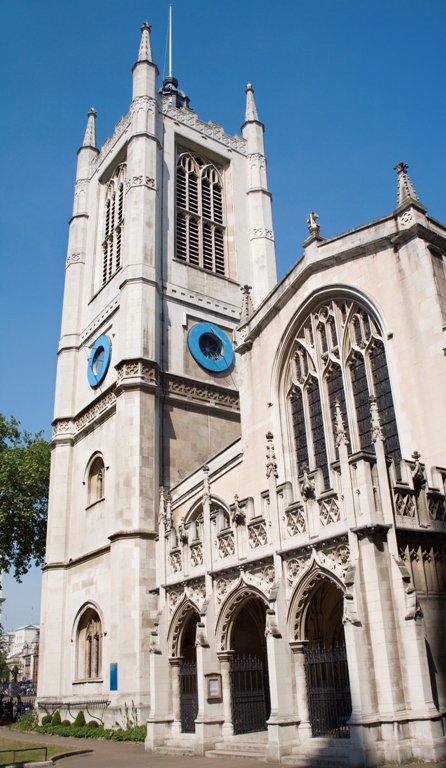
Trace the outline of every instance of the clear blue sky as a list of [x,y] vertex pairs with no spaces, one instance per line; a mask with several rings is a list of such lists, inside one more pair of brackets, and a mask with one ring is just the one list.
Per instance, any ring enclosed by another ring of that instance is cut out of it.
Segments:
[[[444,39],[446,7],[444,0],[280,0],[175,0],[174,5],[174,73],[201,119],[218,121],[230,133],[239,132],[244,116],[244,86],[253,82],[260,119],[265,123],[269,181],[272,193],[279,275],[283,276],[301,254],[309,210],[318,211],[322,234],[328,237],[388,213],[395,208],[396,175],[392,168],[400,159],[409,164],[409,173],[420,198],[434,217],[446,221],[445,176],[446,165],[445,132],[446,119]],[[2,265],[0,413],[15,415],[26,429],[50,433],[67,240],[67,223],[70,217],[77,150],[83,138],[88,108],[96,107],[99,143],[112,133],[117,120],[128,111],[131,95],[131,68],[136,59],[142,21],[152,23],[152,48],[162,77],[165,55],[168,2],[103,0],[16,0],[3,4],[0,44],[2,121],[1,126],[0,252]],[[4,622],[9,627],[38,620],[39,574],[35,571],[16,589],[10,577],[4,577]]]

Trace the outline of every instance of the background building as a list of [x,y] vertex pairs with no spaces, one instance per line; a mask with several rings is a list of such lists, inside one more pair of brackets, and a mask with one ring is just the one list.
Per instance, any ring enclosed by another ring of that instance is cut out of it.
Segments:
[[152,62],[149,28],[145,23],[134,73],[131,108],[98,153],[95,138],[95,112],[91,109],[78,164],[69,242],[56,394],[47,555],[42,602],[42,648],[38,698],[45,710],[91,708],[112,724],[119,709],[133,700],[148,725],[147,748],[228,754],[245,752],[289,764],[323,755],[360,765],[417,758],[439,759],[445,756],[444,622],[445,556],[444,348],[446,228],[428,216],[416,195],[404,164],[398,163],[398,207],[385,217],[329,240],[322,237],[316,212],[310,213],[302,258],[277,285],[274,239],[263,135],[250,84],[246,90],[246,112],[241,136],[228,136],[218,124],[200,122],[174,77],[165,78],[158,93],[156,65]]

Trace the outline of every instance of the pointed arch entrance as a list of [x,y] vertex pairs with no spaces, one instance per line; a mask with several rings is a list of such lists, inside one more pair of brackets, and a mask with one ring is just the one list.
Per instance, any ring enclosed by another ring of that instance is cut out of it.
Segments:
[[199,621],[199,614],[195,611],[191,611],[186,620],[181,640],[181,657],[179,673],[180,681],[180,708],[181,730],[184,733],[195,733],[195,722],[198,712],[197,660],[196,645],[195,646],[196,634],[196,628]]
[[267,730],[267,723],[270,713],[270,703],[267,652],[265,632],[266,622],[266,603],[259,597],[252,593],[241,603],[233,619],[230,637],[230,662],[232,719],[234,735]]
[[343,622],[343,594],[340,588],[330,579],[323,578],[318,581],[310,594],[304,619],[304,631],[307,643],[305,649],[305,671],[310,719],[313,737],[327,736],[337,738],[349,738],[349,729],[347,723],[351,715],[352,708]]

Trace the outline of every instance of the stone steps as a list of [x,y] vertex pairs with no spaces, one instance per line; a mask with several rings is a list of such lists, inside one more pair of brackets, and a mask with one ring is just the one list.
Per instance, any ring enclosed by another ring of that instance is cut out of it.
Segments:
[[154,752],[156,753],[169,755],[192,756],[194,755],[194,751],[192,746],[186,744],[182,746],[172,745],[166,745],[155,747]]
[[266,762],[266,742],[263,734],[256,739],[245,741],[238,740],[223,742],[217,742],[214,749],[210,750],[205,753],[207,757],[213,757],[223,759],[248,759]]
[[294,766],[297,768],[342,768],[348,763],[349,749],[349,740],[343,740],[324,738],[318,738],[310,743],[293,747],[290,755],[282,757],[281,764]]

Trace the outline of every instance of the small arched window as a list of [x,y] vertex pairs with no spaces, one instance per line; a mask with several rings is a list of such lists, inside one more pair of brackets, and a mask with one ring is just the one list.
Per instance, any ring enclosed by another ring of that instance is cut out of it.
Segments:
[[225,232],[223,206],[223,186],[221,174],[213,164],[201,157],[187,152],[180,154],[177,166],[176,191],[177,214],[176,221],[176,258],[220,275],[226,275],[224,242]]
[[80,680],[95,680],[101,678],[102,668],[102,626],[100,618],[96,610],[92,608],[88,608],[82,615],[79,622],[77,636],[77,672],[76,677]]
[[88,476],[88,505],[92,504],[104,498],[105,494],[105,467],[103,459],[101,456],[97,456],[91,464]]
[[124,221],[124,195],[125,173],[126,166],[123,164],[117,168],[108,184],[105,205],[105,217],[103,250],[102,284],[105,285],[114,275],[120,269],[122,257],[122,244]]

